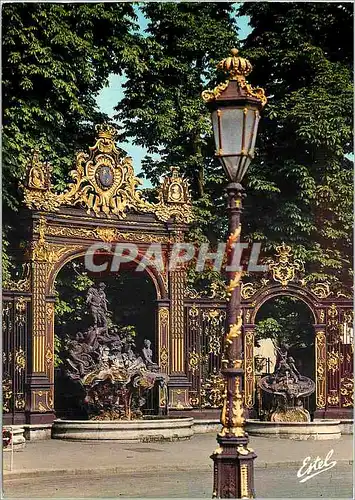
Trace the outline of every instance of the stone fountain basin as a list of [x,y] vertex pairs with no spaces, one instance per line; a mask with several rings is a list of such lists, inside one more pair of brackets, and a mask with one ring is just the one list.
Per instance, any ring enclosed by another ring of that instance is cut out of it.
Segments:
[[193,434],[193,425],[194,419],[191,417],[178,417],[174,418],[164,417],[154,417],[138,420],[113,420],[109,421],[85,420],[64,420],[58,419],[53,422],[52,431],[52,439],[60,439],[84,441],[89,440],[112,440],[134,442],[170,441],[190,439]]
[[263,421],[248,419],[246,422],[246,429],[249,435],[270,438],[274,438],[300,440],[325,440],[340,439],[341,433],[340,420],[324,419],[311,422],[277,422]]

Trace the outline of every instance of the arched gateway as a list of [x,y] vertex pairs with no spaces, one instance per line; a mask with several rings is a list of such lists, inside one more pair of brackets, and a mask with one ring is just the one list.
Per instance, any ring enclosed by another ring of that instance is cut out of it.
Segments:
[[[131,160],[115,147],[115,131],[110,125],[97,126],[97,142],[88,152],[77,154],[75,169],[71,173],[72,181],[65,192],[57,194],[51,188],[49,165],[42,163],[36,151],[28,167],[26,184],[24,188],[26,208],[17,222],[24,230],[23,238],[28,242],[22,279],[6,283],[3,292],[3,405],[5,423],[23,424],[50,423],[54,417],[54,293],[56,276],[66,263],[85,254],[95,244],[102,258],[111,256],[116,243],[135,243],[139,249],[133,260],[140,262],[151,243],[161,245],[163,259],[166,265],[173,243],[182,241],[192,219],[190,198],[186,181],[180,177],[176,168],[162,183],[156,204],[142,199],[137,188],[139,181],[134,175]],[[281,295],[290,295],[306,303],[314,317],[316,399],[317,417],[345,417],[351,415],[353,406],[353,307],[351,298],[345,294],[333,291],[329,283],[313,283],[302,272],[302,264],[293,259],[290,246],[282,245],[273,261],[269,262],[268,271],[252,282],[245,279],[241,289],[243,318],[245,382],[244,393],[246,407],[251,411],[255,405],[254,346],[255,317],[261,306],[268,300]],[[183,267],[169,271],[165,265],[164,270],[146,268],[156,290],[156,330],[158,361],[162,371],[170,375],[168,407],[175,410],[205,410],[221,408],[225,384],[220,373],[225,317],[225,301],[213,287],[211,293],[202,295],[185,287],[185,271]]]
[[178,170],[173,167],[171,176],[165,178],[160,188],[158,202],[151,203],[143,199],[137,189],[139,181],[134,175],[131,159],[115,146],[116,131],[111,125],[96,126],[97,136],[96,144],[89,149],[89,154],[81,153],[77,155],[75,168],[71,173],[72,181],[65,192],[58,194],[52,190],[49,165],[41,162],[36,150],[28,167],[24,196],[27,209],[22,212],[19,224],[25,229],[24,236],[28,243],[24,266],[24,275],[20,280],[7,283],[3,294],[4,384],[4,423],[50,423],[54,417],[54,293],[56,276],[66,263],[89,252],[102,258],[111,256],[117,243],[135,244],[138,251],[133,260],[140,263],[151,243],[160,244],[165,268],[159,270],[151,266],[146,269],[156,288],[156,322],[158,345],[158,361],[162,370],[170,375],[169,392],[169,407],[174,408],[189,408],[188,388],[189,384],[185,370],[184,325],[184,267],[169,271],[166,266],[172,243],[182,241],[192,217],[190,199],[187,182],[179,176]]
[[[258,311],[265,302],[281,295],[288,295],[300,300],[307,304],[313,315],[315,342],[316,417],[325,417],[352,418],[354,384],[353,377],[353,303],[348,294],[339,292],[334,293],[330,284],[326,282],[313,283],[302,271],[303,264],[293,258],[290,246],[283,244],[277,248],[276,258],[268,263],[268,272],[261,274],[252,282],[244,278],[241,290],[243,316],[244,358],[245,377],[244,384],[245,405],[251,413],[255,406],[255,366],[254,362],[255,320]],[[193,290],[187,290],[185,302],[186,328],[186,351],[188,362],[188,375],[191,383],[190,400],[192,406],[201,410],[221,408],[224,387],[223,380],[220,375],[222,345],[221,338],[224,326],[225,308],[223,297],[219,297],[215,290],[208,296],[199,294]]]

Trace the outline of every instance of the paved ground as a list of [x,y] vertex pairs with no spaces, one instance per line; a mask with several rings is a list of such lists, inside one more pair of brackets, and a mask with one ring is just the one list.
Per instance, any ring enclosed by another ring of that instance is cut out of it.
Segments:
[[[216,446],[214,434],[194,435],[191,440],[172,443],[156,443],[74,442],[55,440],[27,443],[24,451],[15,453],[13,473],[5,470],[9,468],[9,453],[4,453],[4,497],[21,498],[96,498],[100,497],[185,498],[210,498],[212,489],[212,461],[208,458]],[[352,498],[352,436],[343,436],[341,440],[329,441],[304,441],[274,440],[263,438],[251,438],[251,445],[257,453],[255,478],[257,498]],[[306,456],[324,458],[331,449],[335,451],[331,459],[338,461],[335,467],[312,478],[304,483],[299,483],[297,472]]]
[[[105,497],[118,498],[211,498],[212,486],[212,472],[193,471],[166,471],[158,473],[139,473],[123,475],[94,475],[36,478],[32,478],[25,480],[13,480],[5,482],[5,498],[101,498]],[[291,466],[285,466],[277,468],[257,468],[255,474],[256,493],[258,498],[353,498],[352,491],[352,466],[340,465],[301,484],[296,477],[297,467]]]

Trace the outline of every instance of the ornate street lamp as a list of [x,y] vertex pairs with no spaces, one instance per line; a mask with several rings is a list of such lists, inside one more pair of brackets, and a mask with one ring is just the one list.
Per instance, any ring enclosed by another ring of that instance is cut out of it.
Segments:
[[[241,182],[253,157],[260,112],[267,100],[263,89],[250,87],[245,78],[253,69],[249,61],[238,56],[238,49],[232,49],[231,56],[221,61],[216,67],[228,75],[227,81],[218,85],[213,91],[203,91],[202,96],[211,112],[216,149],[216,155],[219,159],[228,178],[229,182],[226,188],[228,199],[229,223],[229,235],[227,247],[228,257],[228,266],[231,267],[233,259],[233,244],[239,242],[241,229],[240,218],[242,207],[243,189]],[[254,498],[254,460],[257,456],[248,445],[248,437],[244,425],[245,420],[242,394],[243,380],[243,357],[242,316],[240,304],[240,284],[241,272],[229,271],[227,273],[227,303],[226,332],[224,342],[224,352],[221,371],[226,380],[226,391],[221,416],[222,431],[217,434],[218,447],[211,456],[214,462],[214,479],[213,498]]]

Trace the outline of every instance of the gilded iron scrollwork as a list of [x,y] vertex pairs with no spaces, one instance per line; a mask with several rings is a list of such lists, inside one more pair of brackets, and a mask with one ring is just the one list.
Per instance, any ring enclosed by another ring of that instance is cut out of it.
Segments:
[[160,365],[162,369],[163,370],[167,368],[168,362],[168,351],[166,347],[165,346],[160,349]]
[[199,319],[199,310],[196,305],[197,304],[193,304],[189,311],[188,316],[189,314],[189,327],[191,331],[200,333],[201,331],[201,327]]
[[165,307],[160,308],[158,313],[159,327],[159,356],[158,361],[161,368],[162,372],[168,373],[169,357],[168,344],[169,346],[169,308]]
[[252,408],[254,404],[254,333],[251,331],[245,333],[244,342],[244,357],[245,373],[244,390],[244,394],[245,404],[247,408]]
[[[123,240],[125,241],[163,243],[168,243],[171,241],[169,236],[164,236],[157,234],[150,234],[138,232],[128,232],[118,231],[117,229],[110,227],[99,226],[94,229],[89,229],[78,227],[71,227],[56,225],[47,225],[45,232],[47,236],[57,236],[69,238],[90,239],[97,239],[109,243]],[[39,226],[34,229],[35,234],[39,232]]]
[[338,406],[339,404],[339,398],[337,390],[330,390],[327,399],[328,404],[331,406]]
[[315,347],[316,353],[316,402],[317,408],[324,408],[326,401],[326,337],[324,331],[317,331],[316,336],[316,343]]
[[335,303],[332,303],[327,312],[328,320],[327,322],[328,326],[333,327],[337,327],[338,323],[338,317],[339,313]]
[[320,324],[324,324],[325,320],[325,313],[324,309],[320,309],[318,315],[318,319]]
[[320,299],[324,299],[328,297],[331,293],[330,287],[329,283],[325,282],[323,283],[316,283],[315,285],[311,286],[310,287],[311,292],[315,295]]
[[214,372],[208,376],[201,386],[201,407],[206,408],[216,409],[222,407],[225,390],[225,380],[223,376],[214,369]]
[[204,324],[204,328],[205,334],[207,338],[207,349],[209,353],[217,355],[221,354],[222,348],[222,341],[224,333],[224,326],[226,315],[225,311],[216,309],[212,309],[207,311],[203,311],[202,316]]
[[258,290],[260,286],[256,283],[249,282],[247,283],[242,283],[241,288],[241,295],[242,299],[247,300],[254,296]]
[[12,318],[13,304],[10,302],[4,302],[3,306],[2,313],[3,318],[2,325],[3,332],[4,334],[12,330],[13,325]]
[[336,371],[338,371],[340,366],[343,361],[344,357],[342,353],[336,352],[333,350],[329,352],[328,353],[327,361],[328,369],[328,370],[332,372],[333,373]]
[[3,402],[3,412],[5,413],[9,413],[11,409],[12,397],[13,397],[12,382],[10,378],[6,375],[4,375],[3,378],[2,382]]
[[50,176],[51,169],[48,163],[41,163],[39,156],[39,151],[35,151],[27,168],[26,186],[23,186],[25,203],[30,209],[43,210],[50,212],[56,211],[62,206],[80,206],[86,209],[88,214],[93,214],[98,217],[104,216],[108,217],[114,216],[120,219],[124,219],[128,210],[144,213],[154,213],[159,220],[166,221],[173,217],[178,222],[189,223],[192,219],[192,208],[187,181],[178,175],[178,169],[173,167],[171,176],[165,178],[160,189],[157,203],[151,203],[143,199],[137,187],[142,183],[134,174],[131,158],[124,155],[124,151],[116,147],[115,140],[118,131],[109,124],[96,125],[96,142],[94,146],[89,148],[89,154],[83,152],[77,153],[75,169],[70,174],[72,181],[68,186],[67,190],[59,194],[52,191]]
[[226,289],[224,284],[219,282],[212,282],[209,286],[208,284],[205,290],[199,291],[191,287],[186,287],[185,292],[185,297],[193,300],[201,298],[207,298],[214,299],[225,300],[227,296]]
[[24,351],[21,347],[17,349],[15,353],[14,358],[15,371],[19,372],[20,373],[25,369],[26,365],[25,351],[24,353]]
[[353,377],[347,376],[345,376],[341,378],[340,392],[342,396],[342,407],[353,407],[354,405],[354,381]]
[[334,302],[327,310],[327,338],[329,344],[338,344],[340,341],[340,333],[339,314],[339,310]]
[[25,409],[26,403],[24,398],[22,394],[17,394],[15,398],[15,409],[21,411],[22,411]]
[[20,297],[16,299],[15,306],[15,312],[16,310],[15,319],[15,323],[19,326],[21,326],[25,324],[26,320],[27,304],[28,300],[27,301],[24,297]]
[[33,411],[36,411],[42,413],[48,412],[53,410],[53,396],[51,390],[40,390],[36,391],[32,391],[32,404],[31,406]]
[[12,280],[12,279],[5,281],[4,285],[4,289],[11,290],[11,291],[30,292],[31,288],[31,270],[30,263],[26,263],[22,265],[22,270],[21,277],[17,280]]
[[276,247],[276,255],[275,259],[269,263],[269,269],[271,270],[273,279],[278,282],[283,286],[287,286],[289,282],[295,280],[296,271],[300,271],[304,268],[302,264],[298,259],[293,259],[292,254],[292,248],[284,243],[282,245]]
[[188,352],[188,365],[189,371],[194,374],[198,368],[200,364],[200,356],[195,350]]

